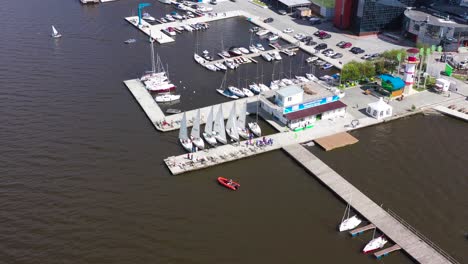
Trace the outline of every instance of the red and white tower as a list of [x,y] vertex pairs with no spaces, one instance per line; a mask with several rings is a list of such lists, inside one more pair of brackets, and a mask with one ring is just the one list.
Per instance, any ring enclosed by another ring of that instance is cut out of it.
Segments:
[[407,50],[407,57],[405,61],[406,64],[405,69],[404,77],[405,85],[404,94],[407,95],[411,94],[415,78],[416,70],[417,66],[420,62],[419,57],[419,50],[415,48],[413,48]]

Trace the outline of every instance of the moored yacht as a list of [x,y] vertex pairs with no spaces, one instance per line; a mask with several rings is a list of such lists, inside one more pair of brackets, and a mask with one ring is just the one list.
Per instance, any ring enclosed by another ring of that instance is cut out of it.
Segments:
[[236,96],[240,97],[244,97],[246,96],[239,88],[232,86],[228,86],[228,90],[233,94]]
[[368,242],[364,248],[362,252],[366,254],[372,252],[378,249],[383,248],[386,243],[389,242],[383,237],[385,236],[381,236],[376,238],[375,238]]

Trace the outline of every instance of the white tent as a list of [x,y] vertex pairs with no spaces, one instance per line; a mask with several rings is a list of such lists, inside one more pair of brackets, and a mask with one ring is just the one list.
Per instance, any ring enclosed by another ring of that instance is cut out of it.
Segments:
[[392,115],[392,106],[384,102],[382,96],[377,102],[369,103],[367,108],[366,111],[369,115],[379,120],[388,117]]

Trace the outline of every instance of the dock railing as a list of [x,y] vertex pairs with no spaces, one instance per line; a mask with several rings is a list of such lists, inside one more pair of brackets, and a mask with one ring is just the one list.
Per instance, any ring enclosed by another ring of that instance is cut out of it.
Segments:
[[426,237],[415,228],[413,227],[402,218],[396,214],[396,213],[389,209],[387,209],[387,212],[398,221],[413,233],[439,253],[452,263],[457,264],[461,264],[449,254],[441,248],[436,244]]

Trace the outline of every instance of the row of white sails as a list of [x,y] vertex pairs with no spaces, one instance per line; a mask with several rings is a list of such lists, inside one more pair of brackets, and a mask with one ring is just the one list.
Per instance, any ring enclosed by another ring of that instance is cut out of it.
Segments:
[[179,136],[179,140],[184,148],[189,152],[193,152],[197,149],[204,149],[205,145],[202,136],[210,146],[215,146],[219,143],[223,144],[227,144],[228,142],[226,134],[230,137],[232,141],[239,141],[240,138],[249,139],[252,137],[251,133],[257,136],[261,136],[261,129],[257,122],[246,123],[247,109],[247,105],[245,101],[241,106],[239,115],[237,116],[236,103],[233,104],[226,126],[224,122],[224,116],[221,104],[215,116],[214,113],[214,106],[212,106],[208,115],[204,131],[201,135],[200,133],[200,125],[201,121],[200,113],[200,109],[198,109],[194,118],[190,136],[188,135],[187,120],[186,113],[183,114],[180,126]]

